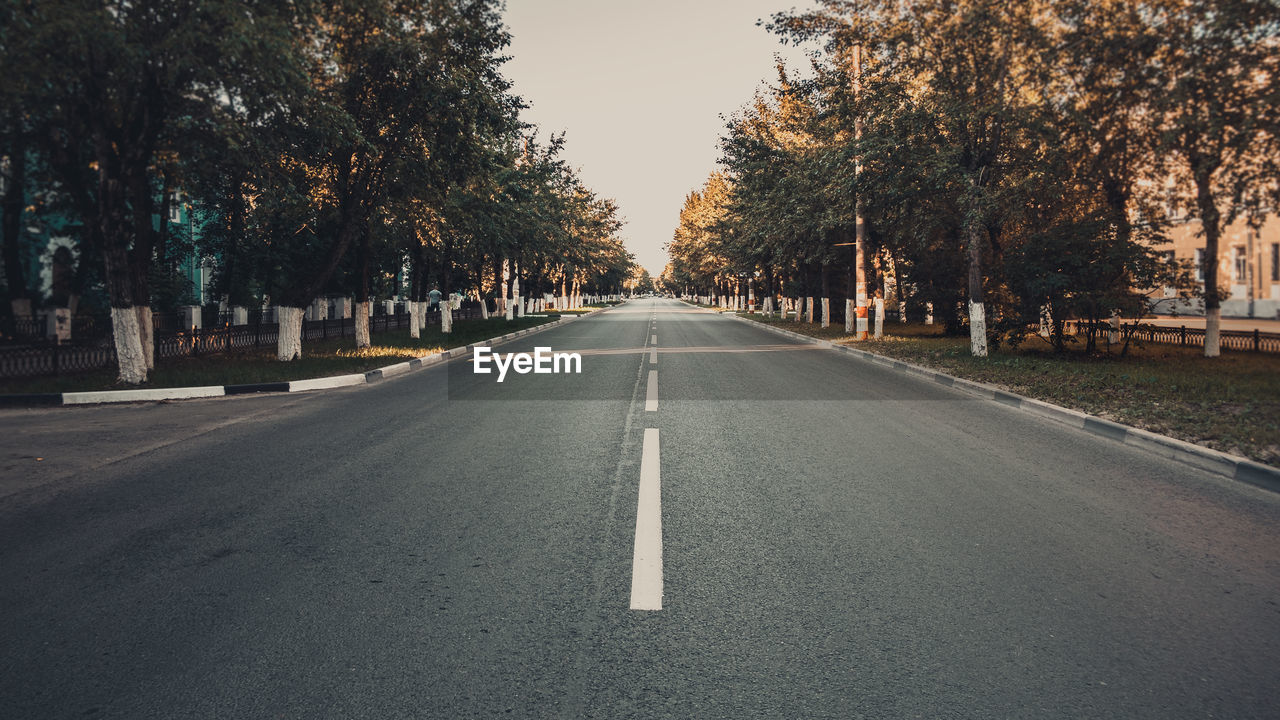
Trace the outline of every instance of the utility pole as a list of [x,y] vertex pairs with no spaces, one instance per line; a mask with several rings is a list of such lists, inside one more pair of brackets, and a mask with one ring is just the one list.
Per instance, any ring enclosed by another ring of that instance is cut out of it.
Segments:
[[[862,210],[862,193],[859,189],[855,198],[855,247],[854,252],[855,274],[855,303],[856,323],[855,340],[865,340],[868,336],[868,317],[865,266],[866,226]],[[862,47],[860,42],[853,47],[853,88],[855,103],[860,99],[861,89],[861,61]],[[855,143],[861,144],[863,124],[860,110],[855,108]],[[855,157],[855,181],[860,181],[861,171],[861,154],[860,147]]]

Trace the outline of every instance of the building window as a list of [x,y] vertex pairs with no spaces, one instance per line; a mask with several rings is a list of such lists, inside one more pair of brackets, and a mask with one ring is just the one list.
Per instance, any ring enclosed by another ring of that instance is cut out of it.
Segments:
[[1233,281],[1237,283],[1245,283],[1247,276],[1247,256],[1244,246],[1235,246],[1233,249]]
[[1272,243],[1270,247],[1271,251],[1271,282],[1280,282],[1280,243]]
[[1204,267],[1205,253],[1204,249],[1195,249],[1195,258],[1196,280],[1199,282],[1204,282],[1205,278],[1204,273]]

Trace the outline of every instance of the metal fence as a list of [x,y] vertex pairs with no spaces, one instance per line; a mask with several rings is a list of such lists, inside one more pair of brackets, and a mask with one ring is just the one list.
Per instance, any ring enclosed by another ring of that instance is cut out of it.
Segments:
[[[1201,328],[1171,327],[1139,323],[1120,325],[1121,342],[1134,339],[1146,342],[1195,347],[1203,347],[1205,342],[1205,330]],[[1225,349],[1242,351],[1280,353],[1280,334],[1262,333],[1256,329],[1251,331],[1220,330],[1220,346]],[[1109,322],[1093,323],[1082,321],[1067,321],[1066,331],[1077,336],[1086,336],[1092,327],[1095,337],[1105,338],[1112,328]]]
[[[109,318],[85,318],[95,323],[100,332],[89,332],[90,325],[83,325],[84,333],[78,335],[73,328],[72,342],[60,344],[41,339],[0,347],[0,378],[15,378],[78,373],[116,366],[116,358]],[[155,330],[155,355],[158,360],[213,354],[277,345],[279,327],[272,312],[263,314],[273,322],[256,322],[244,325],[231,325],[227,317],[221,325],[204,329],[181,330],[181,315],[176,326],[167,315]],[[355,336],[355,322],[353,318],[303,321],[303,342]],[[370,317],[370,334],[408,328],[410,319],[409,313],[399,312],[394,314],[376,314]],[[480,318],[479,308],[465,308],[454,311],[454,320]],[[426,324],[439,326],[439,309],[426,313]]]

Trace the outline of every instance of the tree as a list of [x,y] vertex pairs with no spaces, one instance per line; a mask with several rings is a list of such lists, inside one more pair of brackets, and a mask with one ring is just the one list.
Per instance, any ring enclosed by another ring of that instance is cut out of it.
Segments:
[[1153,102],[1153,116],[1161,133],[1161,149],[1174,155],[1181,164],[1179,175],[1194,191],[1184,204],[1198,221],[1206,244],[1203,269],[1206,324],[1205,357],[1220,355],[1221,294],[1218,287],[1219,247],[1222,230],[1241,215],[1260,211],[1263,187],[1277,183],[1271,152],[1278,133],[1275,110],[1280,94],[1280,6],[1269,0],[1169,0],[1150,3],[1151,31],[1161,38],[1155,61],[1160,91]]
[[[240,89],[273,74],[262,69],[279,61],[276,33],[287,26],[288,2],[214,0],[102,4],[85,0],[54,0],[9,6],[17,30],[5,36],[5,70],[17,79],[15,93],[60,184],[72,197],[103,260],[121,382],[142,383],[152,362],[148,276],[158,238],[153,224],[157,179],[174,162],[185,128],[215,123],[228,98],[241,98]],[[82,174],[86,166],[93,170],[91,184]]]

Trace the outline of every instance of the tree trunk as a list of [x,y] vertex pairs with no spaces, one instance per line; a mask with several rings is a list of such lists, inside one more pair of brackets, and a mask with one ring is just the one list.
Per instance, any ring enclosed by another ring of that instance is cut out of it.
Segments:
[[138,325],[138,313],[135,307],[113,307],[111,311],[119,373],[118,380],[123,383],[137,385],[146,381],[148,370],[140,339],[140,331]]
[[825,263],[821,268],[821,288],[822,292],[821,307],[821,328],[828,328],[830,325],[830,282],[828,269]]
[[1212,191],[1212,172],[1214,168],[1207,168],[1196,173],[1197,201],[1205,243],[1203,267],[1204,283],[1205,327],[1204,356],[1211,358],[1220,356],[1220,339],[1221,315],[1218,282],[1218,258],[1221,229],[1220,225],[1221,219]]
[[846,273],[846,292],[845,315],[845,333],[853,335],[856,329],[856,253]]
[[[138,317],[138,329],[145,362],[148,370],[155,369],[154,345],[154,328],[151,316],[149,277],[157,235],[152,219],[154,212],[154,197],[150,180],[146,173],[139,173],[134,176],[129,185],[133,211],[133,243],[129,255],[132,298]],[[167,223],[167,217],[161,216],[161,224]]]
[[504,297],[504,316],[507,321],[511,321],[514,316],[513,300],[507,298],[508,294],[513,291],[516,283],[514,276],[512,276],[511,281],[503,286],[507,288],[503,293]]
[[21,238],[22,212],[25,205],[26,171],[26,150],[21,142],[15,141],[9,149],[10,175],[3,198],[3,254],[4,268],[10,302],[15,318],[31,315],[31,303],[21,256]]
[[362,232],[357,247],[357,263],[359,275],[354,322],[355,330],[355,344],[357,349],[367,348],[371,346],[371,340],[369,331],[368,312],[370,304],[369,262],[370,250],[370,240],[368,230]]
[[354,321],[356,348],[367,348],[371,346],[370,326],[369,317],[371,306],[371,302],[367,299],[356,303]]
[[514,266],[516,270],[513,274],[512,280],[513,292],[513,300],[516,304],[515,313],[516,317],[524,317],[525,313],[524,298],[521,293],[522,290],[518,275],[519,265]]
[[881,339],[883,336],[883,329],[885,317],[885,299],[879,297],[874,299],[875,307],[874,331],[873,336],[876,339]]
[[137,313],[133,300],[134,284],[131,277],[128,249],[128,236],[123,215],[126,204],[122,184],[111,171],[118,170],[118,160],[112,153],[103,151],[104,139],[96,137],[95,144],[98,148],[99,186],[96,212],[103,243],[103,256],[106,284],[112,310],[113,332],[117,355],[120,382],[137,385],[145,382],[147,377],[147,365],[141,339]]
[[287,362],[302,358],[302,335],[303,321],[305,309],[301,307],[287,306],[277,306],[278,327],[277,360]]
[[134,308],[137,315],[139,342],[142,349],[144,361],[148,370],[153,370],[155,366],[155,355],[153,311],[149,305],[135,305]]
[[406,303],[408,307],[409,315],[409,327],[411,339],[419,339],[421,336],[421,324],[422,304],[416,300],[411,300]]
[[971,221],[967,230],[969,267],[968,272],[969,309],[971,354],[975,357],[987,357],[988,353],[986,330],[986,319],[983,298],[982,255],[982,230],[975,221]]

